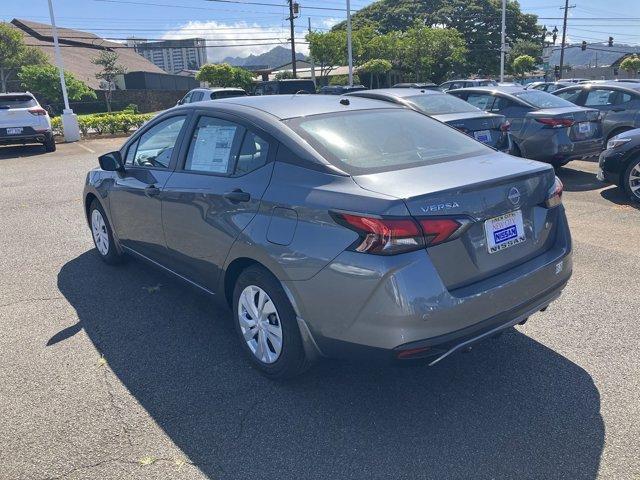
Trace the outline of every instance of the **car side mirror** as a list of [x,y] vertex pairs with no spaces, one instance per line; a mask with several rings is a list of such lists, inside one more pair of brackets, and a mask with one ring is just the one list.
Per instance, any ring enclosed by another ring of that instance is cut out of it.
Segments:
[[124,171],[124,163],[122,159],[121,155],[119,151],[114,151],[100,156],[98,159],[101,169],[105,171]]

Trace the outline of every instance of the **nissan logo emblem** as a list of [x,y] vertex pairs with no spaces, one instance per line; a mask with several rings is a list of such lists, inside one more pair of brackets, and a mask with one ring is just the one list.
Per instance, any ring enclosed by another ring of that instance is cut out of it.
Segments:
[[507,197],[512,204],[515,205],[519,204],[520,200],[520,196],[521,196],[519,191],[516,187],[512,187],[509,191],[508,195]]

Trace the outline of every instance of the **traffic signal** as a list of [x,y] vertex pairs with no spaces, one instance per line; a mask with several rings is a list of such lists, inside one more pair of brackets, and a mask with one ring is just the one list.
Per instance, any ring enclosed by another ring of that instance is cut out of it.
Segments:
[[586,41],[582,41],[581,48],[582,51],[585,51],[587,47],[587,43]]
[[554,68],[554,74],[556,78],[560,78],[560,67],[557,65],[555,65]]
[[609,36],[608,41],[608,46],[611,47],[613,46],[613,40],[614,40],[612,36]]

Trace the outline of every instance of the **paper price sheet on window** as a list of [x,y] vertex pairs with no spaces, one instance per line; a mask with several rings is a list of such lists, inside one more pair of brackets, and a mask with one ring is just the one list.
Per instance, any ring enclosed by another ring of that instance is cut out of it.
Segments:
[[207,125],[198,129],[197,137],[190,163],[190,169],[193,170],[220,173],[227,173],[229,169],[231,151],[237,127],[224,125]]

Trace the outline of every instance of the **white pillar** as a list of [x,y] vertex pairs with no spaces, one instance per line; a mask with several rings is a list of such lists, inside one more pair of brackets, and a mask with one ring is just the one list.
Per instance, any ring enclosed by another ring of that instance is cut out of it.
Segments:
[[80,140],[80,132],[77,117],[73,112],[69,105],[66,85],[64,75],[64,67],[58,40],[58,36],[53,9],[52,0],[48,0],[49,10],[52,28],[52,33],[54,41],[55,54],[56,62],[58,67],[64,103],[64,108],[62,116],[62,123],[65,142],[74,142]]

